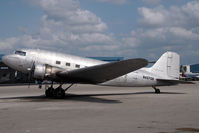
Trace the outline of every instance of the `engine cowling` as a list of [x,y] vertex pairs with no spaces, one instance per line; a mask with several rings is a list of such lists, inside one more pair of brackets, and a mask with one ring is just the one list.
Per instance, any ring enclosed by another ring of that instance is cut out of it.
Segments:
[[56,78],[56,72],[62,71],[61,70],[61,68],[55,67],[45,64],[37,64],[36,66],[35,64],[34,75],[33,74],[34,78],[39,79],[43,79],[41,80],[45,79],[49,79]]

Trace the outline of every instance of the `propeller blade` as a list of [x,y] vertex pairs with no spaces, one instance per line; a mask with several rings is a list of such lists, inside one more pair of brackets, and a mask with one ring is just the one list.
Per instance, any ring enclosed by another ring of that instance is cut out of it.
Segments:
[[28,84],[29,82],[28,87],[29,89],[30,87],[30,85],[31,79],[33,75],[35,67],[35,62],[34,60],[30,69],[29,67],[28,80]]

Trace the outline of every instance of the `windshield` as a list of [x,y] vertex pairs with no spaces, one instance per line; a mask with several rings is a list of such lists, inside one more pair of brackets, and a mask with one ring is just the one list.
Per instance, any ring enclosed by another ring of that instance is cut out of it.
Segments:
[[15,54],[19,55],[26,56],[26,52],[20,51],[15,51]]

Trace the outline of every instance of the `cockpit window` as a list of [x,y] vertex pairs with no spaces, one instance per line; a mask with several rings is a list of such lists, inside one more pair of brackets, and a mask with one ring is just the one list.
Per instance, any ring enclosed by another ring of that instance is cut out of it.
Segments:
[[20,51],[15,51],[15,54],[19,55],[26,56],[26,52]]

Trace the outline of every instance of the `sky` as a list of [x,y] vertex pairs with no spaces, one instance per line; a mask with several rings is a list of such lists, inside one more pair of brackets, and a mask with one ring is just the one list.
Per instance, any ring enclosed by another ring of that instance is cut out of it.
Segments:
[[121,56],[127,58],[145,58],[151,61],[157,60],[164,52],[169,51],[177,52],[181,57],[181,64],[192,64],[199,63],[199,0],[1,0],[0,5],[0,53],[5,54],[9,53],[16,49],[25,48],[37,48],[60,52],[82,56]]

